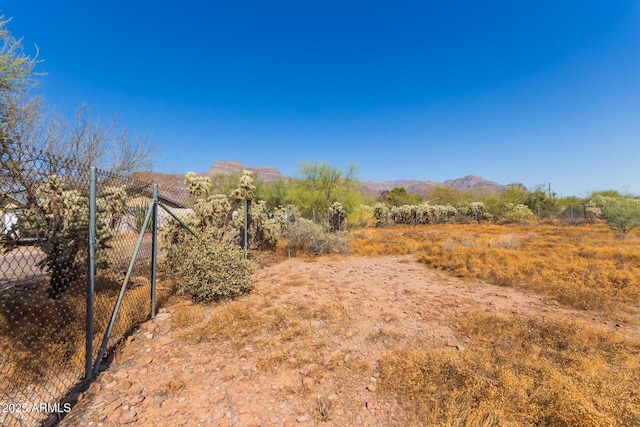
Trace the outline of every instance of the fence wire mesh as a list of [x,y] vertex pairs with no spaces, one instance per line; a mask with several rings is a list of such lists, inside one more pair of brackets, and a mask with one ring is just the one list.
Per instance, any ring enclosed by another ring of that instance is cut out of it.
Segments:
[[[0,175],[0,216],[2,223],[0,239],[0,406],[0,426],[38,426],[64,408],[65,396],[86,377],[87,290],[89,234],[89,197],[90,167],[25,148]],[[152,237],[150,225],[144,232],[135,262],[131,262],[152,198],[152,185],[98,170],[96,174],[96,203],[97,207],[93,339],[91,362],[95,363],[126,274],[131,267],[130,279],[107,345],[107,352],[135,326],[149,318],[151,311],[151,279]],[[167,195],[159,197],[166,205],[188,210],[188,194],[182,190],[163,189]],[[159,224],[167,219],[160,216]]]

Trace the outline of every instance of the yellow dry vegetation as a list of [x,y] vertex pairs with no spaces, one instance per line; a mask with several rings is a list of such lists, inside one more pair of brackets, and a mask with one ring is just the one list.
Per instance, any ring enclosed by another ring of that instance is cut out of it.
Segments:
[[475,426],[519,426],[523,425],[588,426],[640,425],[640,339],[637,334],[602,328],[601,323],[581,320],[590,316],[608,318],[610,323],[627,321],[631,330],[637,329],[640,298],[640,237],[636,231],[623,239],[618,238],[603,224],[568,227],[547,225],[531,226],[461,225],[377,228],[364,230],[352,235],[351,249],[354,254],[373,255],[414,253],[419,261],[431,267],[449,271],[460,277],[478,278],[495,284],[534,291],[590,315],[578,317],[569,314],[501,315],[480,312],[455,320],[457,327],[470,338],[473,351],[459,351],[418,344],[389,350],[380,359],[381,384],[385,392],[399,401],[406,411],[408,425]]
[[559,319],[511,317],[480,313],[461,320],[461,329],[472,338],[474,351],[449,351],[427,346],[398,348],[387,353],[380,359],[381,383],[387,393],[397,397],[407,412],[409,425],[488,426],[552,425],[557,426],[597,426],[638,425],[640,421],[640,358],[640,341],[628,339],[619,334],[606,331],[564,318]]
[[[306,305],[293,303],[284,307],[276,303],[270,298],[263,298],[250,295],[244,298],[220,303],[212,310],[210,306],[194,305],[188,302],[177,305],[173,318],[174,325],[181,330],[181,338],[187,342],[198,343],[216,343],[216,347],[224,351],[236,352],[248,348],[261,349],[258,363],[260,370],[269,370],[277,368],[290,359],[296,359],[295,364],[311,363],[317,353],[327,347],[329,343],[326,336],[317,330],[319,322],[323,323],[330,321],[339,330],[343,315],[333,307],[325,305],[312,308]],[[296,283],[288,283],[284,286],[296,286]]]
[[354,234],[350,244],[352,252],[359,255],[415,254],[419,261],[431,267],[446,270],[460,277],[478,278],[494,284],[532,290],[567,306],[583,310],[598,310],[623,320],[629,315],[638,314],[640,307],[640,238],[637,232],[631,233],[624,239],[617,238],[605,224],[585,224],[578,227],[544,225],[520,226],[476,225],[409,226],[369,229]]
[[[86,284],[78,280],[60,299],[53,300],[48,297],[44,287],[24,295],[17,294],[0,305],[0,348],[8,350],[0,367],[0,395],[12,396],[29,387],[56,390],[63,393],[76,380],[84,377],[86,344]],[[108,345],[111,349],[131,328],[147,319],[150,313],[150,285],[148,280],[131,284],[124,297]],[[122,283],[112,275],[106,274],[96,277],[93,347],[93,358],[96,357],[111,316]],[[159,304],[169,295],[161,285],[158,295]]]

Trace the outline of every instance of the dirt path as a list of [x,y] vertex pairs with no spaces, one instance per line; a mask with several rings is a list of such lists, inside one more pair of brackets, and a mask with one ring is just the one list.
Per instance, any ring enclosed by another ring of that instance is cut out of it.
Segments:
[[[146,323],[128,339],[109,368],[103,372],[60,425],[65,426],[158,425],[271,426],[352,425],[385,426],[402,425],[402,414],[393,398],[380,393],[378,381],[378,362],[382,354],[397,347],[419,342],[441,347],[445,351],[469,351],[474,345],[471,339],[457,332],[456,319],[475,311],[512,314],[570,312],[533,295],[476,281],[461,280],[442,272],[431,270],[407,257],[386,256],[374,258],[359,257],[325,258],[310,262],[295,259],[258,270],[254,292],[235,303],[270,313],[287,313],[283,320],[293,335],[287,339],[282,331],[270,339],[240,329],[237,334],[246,340],[240,344],[232,338],[198,342],[175,325],[178,313],[186,308],[180,304],[167,307],[153,320]],[[299,315],[304,321],[290,323]],[[265,335],[272,333],[265,323]],[[220,309],[212,306],[210,312]]]

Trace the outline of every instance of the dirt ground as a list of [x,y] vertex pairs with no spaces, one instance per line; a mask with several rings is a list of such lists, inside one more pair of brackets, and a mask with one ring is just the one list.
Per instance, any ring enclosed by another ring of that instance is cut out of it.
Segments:
[[[244,298],[250,306],[266,310],[281,310],[294,316],[306,310],[305,336],[292,339],[302,340],[308,351],[304,352],[290,339],[259,346],[260,340],[248,340],[246,347],[235,348],[230,340],[196,342],[185,338],[185,326],[176,327],[175,315],[189,303],[173,303],[163,308],[156,318],[142,325],[117,352],[112,363],[80,397],[80,401],[62,421],[61,426],[163,425],[212,426],[398,426],[403,425],[403,414],[394,397],[385,394],[379,381],[378,362],[383,354],[398,347],[421,342],[453,352],[473,351],[474,341],[459,333],[455,320],[475,311],[526,315],[532,313],[560,314],[581,317],[587,314],[570,311],[538,296],[477,281],[458,279],[445,272],[431,270],[407,256],[325,258],[309,261],[294,259],[261,268],[256,272],[255,290]],[[602,322],[604,329],[617,327]]]

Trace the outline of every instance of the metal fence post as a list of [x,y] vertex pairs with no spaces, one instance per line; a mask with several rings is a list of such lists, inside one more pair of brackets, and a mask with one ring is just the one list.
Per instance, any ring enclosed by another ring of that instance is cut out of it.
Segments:
[[95,270],[96,218],[96,171],[95,167],[91,167],[90,172],[89,199],[89,252],[87,286],[86,326],[86,344],[85,367],[85,379],[89,382],[93,377],[92,371],[93,345],[94,300],[95,278]]
[[244,201],[244,240],[245,260],[248,256],[248,203],[246,199]]
[[100,349],[93,368],[93,373],[95,376],[98,372],[102,358],[107,350],[107,345],[121,305],[131,276],[133,271],[136,260],[143,241],[144,233],[150,223],[153,208],[151,205],[148,210],[140,233],[130,261],[129,266],[122,285],[106,331],[104,335]]
[[152,223],[152,248],[151,285],[151,316],[153,319],[156,315],[156,274],[157,266],[158,226],[157,222],[158,210],[158,184],[153,184],[153,197],[152,204],[153,202]]

